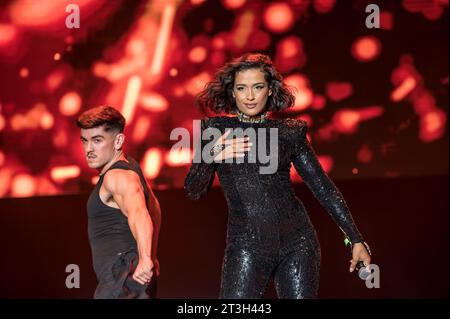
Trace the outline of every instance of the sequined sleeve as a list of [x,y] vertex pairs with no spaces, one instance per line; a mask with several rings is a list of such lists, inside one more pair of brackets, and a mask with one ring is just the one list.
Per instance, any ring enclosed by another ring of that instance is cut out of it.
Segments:
[[[188,198],[192,200],[196,200],[203,196],[207,194],[211,187],[214,180],[216,167],[217,164],[213,163],[205,163],[200,155],[198,158],[201,158],[201,162],[199,163],[192,162],[190,169],[185,179],[184,186],[185,191]],[[209,126],[209,119],[203,119],[201,122],[201,132]],[[196,150],[197,152],[201,152],[206,142],[201,141],[201,147]]]
[[327,211],[344,234],[353,243],[362,242],[364,240],[355,223],[342,195],[335,185],[324,171],[314,151],[306,137],[307,125],[305,121],[296,121],[296,125],[294,125],[292,135],[294,139],[294,151],[292,155],[292,161],[297,171],[305,183],[320,203]]

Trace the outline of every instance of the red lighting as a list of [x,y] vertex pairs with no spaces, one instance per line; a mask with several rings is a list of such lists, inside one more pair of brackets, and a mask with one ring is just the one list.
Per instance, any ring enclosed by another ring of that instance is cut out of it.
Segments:
[[378,57],[381,51],[381,45],[380,41],[376,38],[372,36],[364,36],[357,39],[353,42],[352,49],[352,54],[355,59],[361,62],[368,62],[373,60]]
[[353,92],[353,88],[351,83],[339,82],[331,82],[327,84],[326,89],[327,95],[330,99],[331,100],[335,101],[339,101],[349,97]]
[[278,3],[273,3],[269,5],[265,11],[264,16],[264,21],[266,28],[275,33],[282,33],[287,31],[291,28],[294,23],[294,16],[292,10],[288,4],[280,2],[276,2]]
[[207,52],[205,48],[201,46],[197,46],[193,48],[192,48],[188,56],[189,60],[194,63],[199,63],[203,62],[206,58],[207,54]]
[[223,4],[225,8],[230,9],[236,9],[244,5],[246,1],[247,0],[222,0],[222,4]]
[[61,113],[62,114],[66,116],[70,116],[74,115],[78,113],[81,107],[82,102],[81,98],[78,93],[74,92],[67,92],[61,99],[59,105],[59,109]]

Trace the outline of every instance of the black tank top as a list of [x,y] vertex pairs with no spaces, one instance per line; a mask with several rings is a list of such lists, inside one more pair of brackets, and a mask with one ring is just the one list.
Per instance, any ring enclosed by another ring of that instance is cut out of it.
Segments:
[[111,207],[102,202],[100,198],[99,193],[106,172],[112,169],[120,169],[131,170],[137,173],[143,186],[147,209],[148,205],[149,191],[144,177],[138,163],[132,157],[127,157],[128,162],[121,160],[116,162],[100,177],[87,202],[88,224],[88,235],[92,252],[93,262],[94,269],[98,277],[102,271],[102,266],[107,264],[112,259],[117,257],[117,254],[134,249],[137,250],[137,245],[128,223],[127,218],[120,209]]

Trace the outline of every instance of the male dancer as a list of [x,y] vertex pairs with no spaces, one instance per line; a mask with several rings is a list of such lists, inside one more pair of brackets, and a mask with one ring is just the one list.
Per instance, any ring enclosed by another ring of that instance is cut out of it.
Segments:
[[156,296],[156,284],[151,277],[159,275],[159,265],[156,253],[161,217],[159,202],[148,185],[137,162],[132,158],[123,154],[125,118],[115,108],[108,106],[100,106],[88,110],[79,116],[76,124],[81,130],[81,139],[87,161],[89,167],[97,169],[100,177],[88,200],[87,206],[88,216],[88,234],[92,252],[94,269],[99,283],[94,295],[95,299],[132,298],[146,299]]

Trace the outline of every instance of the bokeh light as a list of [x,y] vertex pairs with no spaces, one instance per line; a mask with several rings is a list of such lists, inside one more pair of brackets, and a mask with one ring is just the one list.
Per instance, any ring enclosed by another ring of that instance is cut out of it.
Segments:
[[352,54],[355,59],[361,62],[368,62],[373,60],[378,57],[381,52],[381,46],[382,48],[380,41],[376,37],[372,36],[364,36],[357,39],[353,42],[352,49]]
[[80,110],[82,102],[81,98],[79,94],[75,92],[67,92],[61,99],[59,105],[59,110],[63,115],[68,116],[72,116],[78,113]]
[[272,32],[277,33],[282,33],[288,31],[292,26],[294,22],[294,16],[293,12],[291,8],[287,3],[280,2],[276,2],[268,5],[264,13],[263,20],[264,18],[264,23],[267,29]]
[[[76,117],[87,108],[103,104],[113,105],[127,117],[125,153],[136,158],[155,188],[183,187],[183,179],[188,169],[192,151],[185,150],[172,153],[169,138],[172,129],[182,127],[192,132],[192,120],[207,116],[195,104],[195,96],[226,62],[247,52],[268,53],[296,97],[295,105],[284,113],[272,114],[275,118],[291,117],[305,120],[309,127],[307,136],[327,171],[341,177],[371,177],[400,176],[432,171],[436,174],[449,173],[442,158],[448,156],[448,86],[447,29],[441,29],[448,21],[448,0],[401,1],[398,6],[381,7],[380,30],[365,28],[362,2],[326,0],[252,1],[241,0],[135,1],[78,0],[74,1],[14,0],[3,5],[0,17],[0,59],[2,84],[0,91],[0,197],[48,195],[90,190],[88,186],[97,181],[97,171],[87,167],[79,141],[79,130],[75,124]],[[77,3],[81,11],[81,29],[69,29],[65,26],[66,4]],[[411,166],[398,164],[408,160],[411,153],[417,154]],[[291,176],[294,182],[302,180],[292,169]]]

